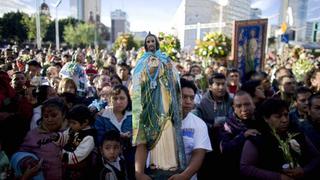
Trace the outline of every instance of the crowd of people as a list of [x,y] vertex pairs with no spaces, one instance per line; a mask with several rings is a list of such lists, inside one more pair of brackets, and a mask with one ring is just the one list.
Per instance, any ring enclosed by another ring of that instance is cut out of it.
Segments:
[[243,75],[237,68],[228,68],[224,62],[215,62],[207,67],[203,67],[200,61],[186,56],[181,56],[179,62],[173,62],[159,50],[156,36],[149,34],[145,41],[145,54],[137,58],[136,51],[128,51],[126,56],[117,57],[111,52],[88,49],[70,49],[57,52],[50,49],[35,50],[28,48],[19,49],[16,45],[1,49],[0,74],[0,179],[44,179],[49,180],[72,179],[168,179],[172,180],[189,179],[226,179],[231,178],[288,180],[293,179],[320,179],[320,70],[316,63],[312,70],[305,75],[305,81],[298,82],[289,65],[280,67],[272,57],[266,60],[265,71],[253,72]]

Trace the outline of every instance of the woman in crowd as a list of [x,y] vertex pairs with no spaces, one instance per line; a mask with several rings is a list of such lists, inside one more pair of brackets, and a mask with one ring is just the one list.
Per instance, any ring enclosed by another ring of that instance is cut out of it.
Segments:
[[56,133],[60,131],[65,117],[66,109],[64,103],[64,101],[59,98],[51,98],[43,103],[42,108],[42,116],[40,126],[37,128],[30,130],[27,134],[20,148],[20,151],[33,153],[35,155],[40,159],[43,159],[42,167],[45,179],[54,180],[62,180],[62,174],[61,147],[51,142],[48,143],[47,141],[51,141],[52,137],[56,135]]
[[127,167],[129,177],[134,177],[134,150],[131,144],[132,128],[132,112],[131,114],[132,106],[131,100],[128,89],[123,85],[119,85],[112,88],[110,99],[111,101],[109,106],[103,111],[101,116],[97,116],[94,126],[97,131],[97,137],[98,145],[101,146],[103,139],[105,133],[112,130],[115,130],[120,132],[123,144],[123,153],[128,166]]
[[315,173],[319,173],[320,157],[319,153],[309,139],[305,137],[303,133],[292,130],[288,116],[288,106],[283,100],[269,99],[262,104],[260,114],[262,118],[261,121],[261,126],[258,130],[262,134],[251,137],[245,142],[242,152],[240,164],[240,170],[242,174],[253,179],[279,179],[283,180],[288,179],[314,179],[320,175]]
[[252,96],[253,101],[256,106],[256,107],[260,107],[259,106],[265,99],[266,98],[264,93],[264,89],[261,83],[261,81],[257,80],[250,80],[242,84],[241,89],[241,90],[245,91],[250,94],[251,98]]
[[39,121],[41,118],[41,111],[42,103],[49,98],[54,97],[57,95],[55,90],[50,86],[46,85],[42,85],[35,89],[34,93],[37,100],[37,102],[36,106],[33,110],[33,116],[30,125],[30,129],[33,129],[39,126],[40,121]]

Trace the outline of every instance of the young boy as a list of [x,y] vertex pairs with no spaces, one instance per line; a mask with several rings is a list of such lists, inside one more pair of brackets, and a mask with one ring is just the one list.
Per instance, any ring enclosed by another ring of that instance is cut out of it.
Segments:
[[62,160],[66,165],[66,171],[65,175],[67,179],[86,179],[90,178],[91,174],[92,160],[93,157],[91,156],[94,149],[95,145],[94,139],[96,135],[95,129],[92,129],[90,125],[93,120],[91,113],[87,107],[83,105],[76,105],[69,111],[66,117],[69,123],[69,128],[62,133],[59,133],[55,139],[56,143],[63,146],[62,156]]
[[118,131],[113,130],[106,132],[106,133],[104,137],[103,142],[100,148],[100,151],[102,156],[103,168],[99,175],[99,179],[103,180],[107,179],[118,180],[123,180],[128,179],[126,173],[125,165],[124,161],[120,156],[121,151],[120,134]]

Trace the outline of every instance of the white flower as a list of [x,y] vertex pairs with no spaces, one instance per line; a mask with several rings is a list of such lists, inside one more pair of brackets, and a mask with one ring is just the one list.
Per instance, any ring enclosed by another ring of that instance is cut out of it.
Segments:
[[204,36],[203,41],[207,41],[208,40],[206,36],[205,38]]
[[176,53],[178,51],[174,48],[172,48],[172,52]]
[[289,140],[290,147],[293,149],[291,150],[293,150],[299,154],[301,154],[301,150],[300,145],[295,139],[293,139]]
[[211,51],[213,48],[213,46],[211,45],[207,48]]
[[302,59],[306,59],[307,56],[306,53],[301,53],[303,54],[300,54],[299,58]]
[[203,56],[207,55],[207,51],[205,49],[202,53],[202,55],[205,55]]

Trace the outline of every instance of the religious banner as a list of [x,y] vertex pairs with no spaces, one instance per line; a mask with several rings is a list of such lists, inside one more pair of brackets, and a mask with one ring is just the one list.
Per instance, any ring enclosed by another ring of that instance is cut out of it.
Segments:
[[263,69],[265,53],[266,39],[267,31],[268,19],[257,19],[255,20],[251,20],[235,21],[234,23],[232,52],[234,61],[236,67],[238,67],[243,78],[245,78],[253,71],[259,71]]

